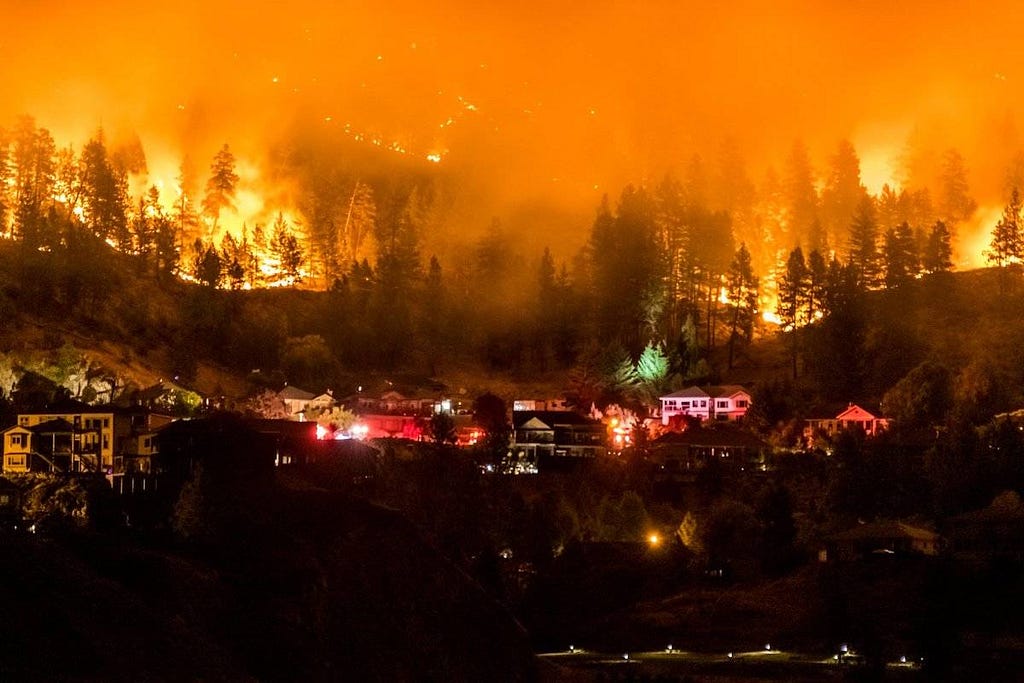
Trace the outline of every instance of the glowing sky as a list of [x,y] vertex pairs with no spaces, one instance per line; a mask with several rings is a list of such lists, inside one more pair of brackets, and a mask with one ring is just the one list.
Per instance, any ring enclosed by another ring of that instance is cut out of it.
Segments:
[[738,141],[756,180],[769,162],[779,166],[795,138],[803,138],[820,168],[841,138],[851,139],[863,159],[864,181],[873,191],[893,176],[892,162],[913,130],[935,148],[959,147],[968,161],[973,192],[983,204],[998,199],[1003,169],[1019,145],[1014,131],[1024,96],[1024,52],[1015,48],[1023,34],[1020,10],[1013,3],[877,2],[810,2],[806,3],[558,2],[485,3],[474,0],[403,3],[222,2],[189,0],[165,3],[2,0],[3,28],[0,32],[0,116],[5,123],[21,112],[32,114],[60,140],[82,142],[101,124],[111,137],[137,132],[153,164],[177,164],[183,149],[205,159],[225,141],[243,157],[260,158],[275,137],[292,125],[321,126],[327,134],[362,133],[421,156],[444,153],[443,164],[474,175],[489,208],[546,201],[589,212],[602,192],[618,193],[624,183],[654,179],[698,152],[711,158],[727,135]]

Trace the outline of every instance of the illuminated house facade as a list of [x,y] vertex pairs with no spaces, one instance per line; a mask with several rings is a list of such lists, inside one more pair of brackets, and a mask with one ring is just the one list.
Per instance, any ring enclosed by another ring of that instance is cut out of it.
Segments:
[[110,475],[127,470],[146,471],[145,465],[156,453],[155,433],[174,419],[142,408],[128,409],[91,406],[73,401],[67,401],[51,406],[46,410],[19,414],[17,425],[3,431],[3,471],[9,472],[53,471],[66,472],[99,472]]
[[4,471],[11,472],[46,471],[88,471],[108,473],[114,471],[116,434],[120,431],[126,434],[130,429],[129,421],[117,418],[113,409],[105,410],[70,401],[53,406],[49,410],[19,414],[17,426],[4,431]]
[[604,424],[569,411],[513,411],[513,433],[510,448],[510,459],[516,463],[523,464],[526,471],[536,471],[546,461],[550,463],[572,459],[590,459],[607,454],[607,431]]
[[703,388],[694,386],[660,397],[663,425],[667,425],[676,417],[693,417],[705,421],[713,420],[724,421],[733,421],[744,417],[751,403],[751,395],[740,385],[722,385]]
[[888,429],[890,425],[890,419],[876,415],[861,407],[852,403],[834,418],[816,419],[808,419],[804,432],[805,438],[812,440],[815,434],[835,435],[844,430],[859,429],[869,436],[875,436]]

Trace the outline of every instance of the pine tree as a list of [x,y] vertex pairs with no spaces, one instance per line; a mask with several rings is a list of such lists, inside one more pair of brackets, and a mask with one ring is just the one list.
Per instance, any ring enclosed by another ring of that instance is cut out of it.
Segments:
[[36,127],[33,118],[21,117],[15,127],[13,141],[14,179],[14,233],[25,242],[25,246],[31,249],[44,247],[54,241],[54,236],[46,233],[48,225],[44,203],[50,200],[53,195],[56,150],[51,134],[45,129]]
[[792,371],[794,380],[797,376],[797,367],[798,347],[797,330],[805,321],[805,303],[807,299],[807,281],[808,275],[805,260],[801,248],[797,246],[790,254],[787,260],[786,270],[778,284],[778,293],[777,312],[784,330],[790,334],[791,348]]
[[793,146],[787,161],[785,184],[785,201],[787,218],[786,223],[788,230],[787,238],[790,243],[801,244],[805,242],[810,228],[818,215],[818,197],[815,188],[814,173],[806,146],[798,139]]
[[741,244],[735,255],[731,264],[727,282],[727,296],[732,309],[728,367],[732,370],[735,354],[735,348],[738,342],[749,344],[752,340],[754,322],[757,310],[758,278],[754,275],[750,255],[745,244]]
[[637,384],[645,400],[651,405],[655,404],[666,388],[669,375],[669,360],[660,344],[647,343],[636,364],[635,373]]
[[[860,179],[860,161],[852,144],[846,139],[839,143],[836,153],[830,160],[829,172],[822,195],[822,215],[826,224],[826,230],[833,235],[840,235],[851,222],[861,201],[867,196],[867,191]],[[824,252],[823,245],[811,243],[811,249],[818,249]]]
[[859,204],[850,227],[848,254],[848,261],[857,272],[861,286],[869,289],[876,288],[880,281],[881,270],[880,255],[878,251],[878,230],[873,203],[870,197],[864,197]]
[[807,288],[807,319],[812,322],[825,315],[825,303],[828,275],[828,266],[820,251],[814,250],[808,255],[807,264],[808,283]]
[[904,222],[897,226],[887,231],[884,238],[885,286],[890,289],[905,285],[913,280],[919,270],[919,260],[913,234],[908,223]]
[[232,208],[239,178],[235,170],[235,158],[226,143],[215,155],[210,168],[210,176],[207,182],[205,194],[202,203],[202,212],[211,222],[210,233],[215,234],[222,209]]
[[952,257],[951,236],[943,221],[937,221],[929,232],[923,260],[924,269],[928,274],[943,273],[953,269]]
[[366,239],[374,234],[377,211],[372,189],[369,185],[357,180],[350,195],[339,236],[338,256],[341,263],[351,262],[365,256],[364,252]]
[[1001,218],[993,230],[989,249],[986,253],[987,261],[998,267],[1002,267],[1021,259],[1024,248],[1024,232],[1022,232],[1022,206],[1020,194],[1016,187],[1011,194],[1011,198],[1004,210]]
[[970,197],[966,165],[963,157],[956,149],[949,149],[943,154],[941,174],[941,205],[942,217],[948,225],[954,226],[969,219],[973,214],[977,207],[976,201]]
[[[1014,188],[1012,192],[1010,201],[1004,209],[1002,216],[993,230],[989,250],[985,252],[987,261],[998,268],[1002,269],[1009,265],[1019,263],[1024,255],[1024,230],[1021,198],[1018,189]],[[1001,273],[999,283],[1001,293],[1005,291],[1006,286],[1005,277]]]
[[279,213],[274,223],[270,249],[272,256],[279,262],[279,273],[291,283],[295,283],[301,280],[301,267],[304,255],[298,241],[283,214]]

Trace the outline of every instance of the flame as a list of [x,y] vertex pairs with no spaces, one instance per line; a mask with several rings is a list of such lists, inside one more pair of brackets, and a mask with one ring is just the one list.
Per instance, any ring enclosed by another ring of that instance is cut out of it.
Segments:
[[955,256],[957,269],[983,268],[989,266],[985,254],[989,247],[992,237],[992,232],[1002,216],[1003,206],[986,205],[977,209],[969,222],[958,226],[959,240],[959,248]]

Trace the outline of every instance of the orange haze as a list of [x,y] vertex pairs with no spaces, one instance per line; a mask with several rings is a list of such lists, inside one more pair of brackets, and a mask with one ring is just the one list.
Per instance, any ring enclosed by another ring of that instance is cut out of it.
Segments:
[[358,135],[404,150],[465,178],[462,215],[475,230],[495,216],[534,215],[540,205],[571,215],[580,243],[602,192],[618,193],[624,183],[653,181],[670,169],[680,169],[695,152],[712,161],[724,138],[735,138],[756,181],[769,164],[780,167],[795,138],[806,141],[819,172],[841,138],[852,140],[862,158],[864,183],[873,191],[900,178],[898,160],[909,135],[939,150],[957,146],[967,159],[972,193],[982,206],[1001,206],[1003,173],[1020,144],[1016,130],[1024,101],[1024,51],[1013,49],[1023,34],[1022,13],[1015,3],[908,2],[686,3],[674,1],[489,3],[469,0],[426,2],[167,2],[5,0],[0,38],[0,123],[27,112],[53,131],[58,142],[80,145],[101,125],[111,140],[138,134],[154,175],[172,178],[185,152],[202,173],[217,147],[227,141],[240,158],[259,168],[286,131],[317,126],[327,135]]

